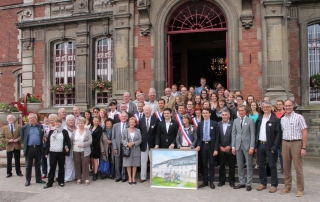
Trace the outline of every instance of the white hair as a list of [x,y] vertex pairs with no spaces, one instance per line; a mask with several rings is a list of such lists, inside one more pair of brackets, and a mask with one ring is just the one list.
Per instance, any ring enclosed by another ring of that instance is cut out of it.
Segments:
[[67,115],[66,117],[66,121],[69,121],[67,120],[71,119],[75,120],[75,117],[74,116],[70,114],[71,115]]
[[15,121],[16,117],[11,114],[10,113],[7,117],[7,121],[9,122],[9,120],[10,116],[14,118]]
[[64,108],[59,108],[58,110],[58,114],[62,113],[60,112],[66,109]]
[[55,119],[59,117],[55,114],[51,114],[47,117],[50,119]]

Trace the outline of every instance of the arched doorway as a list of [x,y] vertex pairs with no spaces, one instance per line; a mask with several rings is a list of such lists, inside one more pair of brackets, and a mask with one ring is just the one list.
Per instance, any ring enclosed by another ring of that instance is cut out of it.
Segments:
[[214,3],[207,1],[189,1],[176,8],[168,20],[167,27],[167,86],[171,86],[173,83],[178,84],[183,84],[188,86],[193,85],[199,85],[199,81],[201,77],[206,77],[208,86],[212,87],[213,83],[219,81],[226,87],[228,86],[227,75],[227,62],[228,50],[227,45],[228,41],[227,24],[226,18],[224,13],[220,7]]

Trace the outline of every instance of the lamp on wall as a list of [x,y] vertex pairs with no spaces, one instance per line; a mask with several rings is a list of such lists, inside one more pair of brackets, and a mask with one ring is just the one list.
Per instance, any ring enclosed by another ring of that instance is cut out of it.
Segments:
[[226,73],[227,67],[227,59],[225,58],[212,58],[211,61],[211,68],[214,73],[219,76],[220,76]]

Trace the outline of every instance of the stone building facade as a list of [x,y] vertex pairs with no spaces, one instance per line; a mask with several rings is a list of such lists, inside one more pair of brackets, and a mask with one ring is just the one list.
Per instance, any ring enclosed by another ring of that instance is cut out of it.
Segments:
[[[87,86],[95,79],[112,80],[114,97],[119,97],[126,91],[133,93],[137,88],[146,92],[151,86],[156,89],[158,95],[162,95],[165,87],[172,84],[198,85],[200,77],[206,77],[210,86],[215,81],[219,81],[230,90],[241,89],[245,97],[251,93],[260,100],[266,95],[274,99],[294,99],[299,105],[298,109],[305,116],[310,129],[310,142],[308,148],[310,153],[319,155],[320,135],[320,118],[319,114],[320,92],[310,84],[310,76],[320,72],[320,2],[316,0],[1,0],[0,5],[0,44],[0,101],[13,101],[25,93],[41,94],[44,101],[42,113],[55,112],[57,108],[64,106],[71,109],[75,105],[85,109],[103,105],[108,102],[109,92],[98,94]],[[76,87],[71,94],[55,94],[49,91],[50,86],[58,83],[71,83]]]

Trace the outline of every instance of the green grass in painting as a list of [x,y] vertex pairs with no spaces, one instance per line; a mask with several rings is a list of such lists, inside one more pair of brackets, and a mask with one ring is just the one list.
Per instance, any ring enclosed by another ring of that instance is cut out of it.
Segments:
[[196,183],[188,182],[182,187],[189,188],[196,188]]
[[181,181],[169,182],[168,180],[167,182],[163,180],[165,179],[159,177],[155,177],[153,178],[152,179],[152,185],[159,186],[175,187],[180,183],[181,183]]

